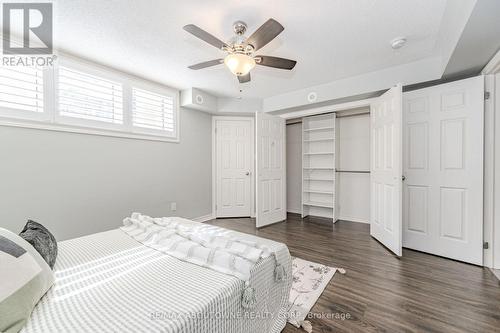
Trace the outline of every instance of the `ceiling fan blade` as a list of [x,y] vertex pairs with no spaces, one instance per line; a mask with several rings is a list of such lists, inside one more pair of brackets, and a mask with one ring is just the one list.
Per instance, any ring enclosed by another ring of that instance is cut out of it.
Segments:
[[203,62],[193,65],[187,67],[194,70],[197,70],[213,66],[217,65],[222,64],[224,60],[222,59],[216,59],[214,60]]
[[275,68],[290,70],[294,68],[297,62],[293,60],[282,58],[270,56],[261,56],[259,55],[254,58],[256,62],[256,64]]
[[280,23],[273,19],[269,19],[252,34],[246,41],[246,43],[252,45],[254,48],[254,50],[258,50],[267,44],[282,32],[284,28]]
[[240,83],[245,83],[251,81],[250,73],[247,74],[242,76],[238,76],[238,79]]
[[193,24],[190,24],[185,26],[184,25],[183,29],[188,32],[206,42],[211,45],[215,46],[217,48],[221,49],[226,46],[228,45],[222,41],[221,40],[202,29]]

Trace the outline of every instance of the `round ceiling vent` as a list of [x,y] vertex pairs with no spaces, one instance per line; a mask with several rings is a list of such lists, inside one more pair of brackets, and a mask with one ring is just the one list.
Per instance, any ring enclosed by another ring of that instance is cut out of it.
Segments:
[[197,104],[203,104],[204,100],[202,95],[196,95],[195,99]]
[[315,102],[317,99],[317,93],[315,92],[311,92],[307,95],[307,99],[309,103]]

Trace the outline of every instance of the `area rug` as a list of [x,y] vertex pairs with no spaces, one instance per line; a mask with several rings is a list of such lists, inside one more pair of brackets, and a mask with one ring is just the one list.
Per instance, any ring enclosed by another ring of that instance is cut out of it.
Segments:
[[345,274],[345,270],[331,267],[298,258],[293,258],[292,265],[292,285],[290,293],[290,303],[288,311],[288,322],[296,327],[301,327],[308,332],[312,332],[312,327],[310,322],[305,320],[309,312],[316,302],[338,269],[341,274]]

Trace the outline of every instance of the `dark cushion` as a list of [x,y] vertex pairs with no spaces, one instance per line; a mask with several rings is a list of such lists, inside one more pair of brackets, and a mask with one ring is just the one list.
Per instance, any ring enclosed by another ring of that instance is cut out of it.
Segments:
[[50,233],[48,229],[41,224],[29,219],[24,228],[19,235],[36,249],[44,259],[52,270],[56,261],[57,253],[57,243],[55,237]]

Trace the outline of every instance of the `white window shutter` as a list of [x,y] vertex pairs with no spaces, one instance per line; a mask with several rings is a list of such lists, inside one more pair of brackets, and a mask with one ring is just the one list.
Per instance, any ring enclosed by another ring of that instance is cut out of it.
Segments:
[[58,110],[60,116],[76,118],[84,120],[114,124],[123,124],[123,91],[122,84],[120,83],[65,67],[59,67],[58,84]]
[[174,133],[176,123],[175,114],[175,101],[174,96],[170,96],[156,93],[136,88],[132,88],[132,124],[134,127],[138,127],[155,131],[160,131],[165,132],[165,135]]
[[178,142],[179,125],[178,104],[178,91],[167,87],[143,80],[87,62],[67,57],[61,57],[56,66],[44,68],[17,66],[9,67],[0,65],[0,125],[32,128],[151,140]]
[[10,110],[16,110],[40,113],[44,112],[44,100],[43,95],[44,91],[43,82],[43,70],[40,68],[24,66],[6,67],[8,66],[0,66],[0,108],[4,108]]

